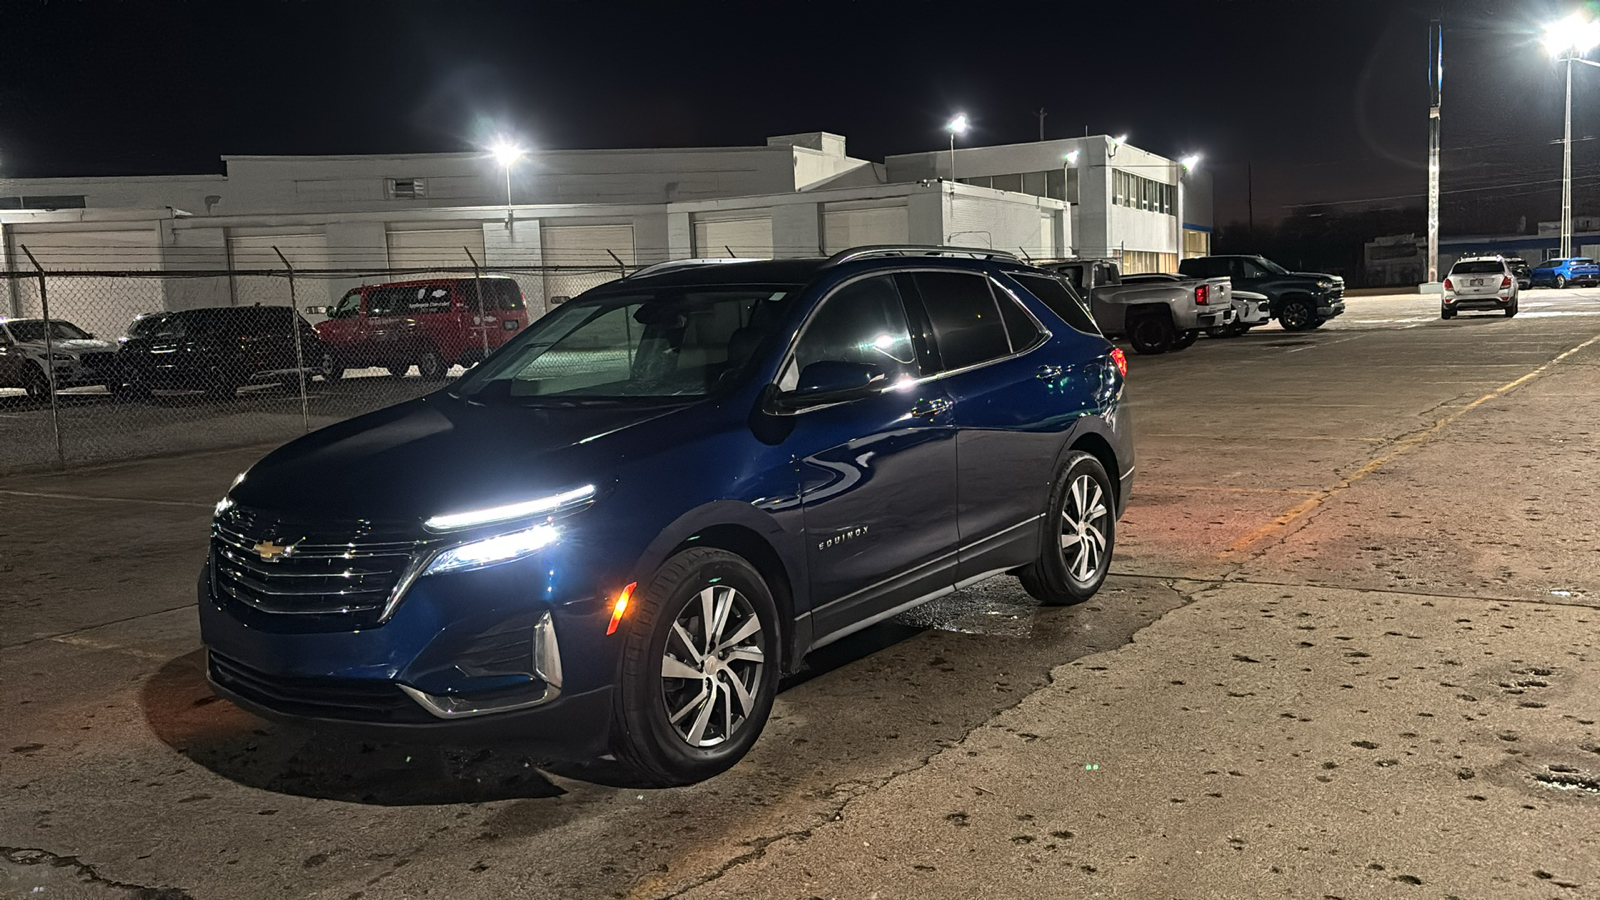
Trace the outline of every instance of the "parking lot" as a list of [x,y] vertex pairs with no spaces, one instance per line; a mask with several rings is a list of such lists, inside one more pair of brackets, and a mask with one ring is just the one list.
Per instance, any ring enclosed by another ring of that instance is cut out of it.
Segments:
[[[1600,289],[1527,292],[1515,320],[1491,313],[1441,321],[1430,297],[1351,298],[1347,314],[1310,333],[1267,328],[1158,356],[1130,356],[1139,469],[1107,588],[1082,607],[1039,608],[1010,577],[995,578],[826,648],[788,685],[752,755],[727,774],[691,787],[649,792],[607,786],[605,771],[545,771],[514,751],[356,743],[256,720],[208,691],[193,602],[213,502],[269,444],[0,480],[0,716],[0,897],[1015,897],[1584,897],[1600,891],[1600,526],[1600,425]],[[38,427],[44,409],[0,409],[0,429]],[[93,415],[137,416],[137,406],[97,404]]]

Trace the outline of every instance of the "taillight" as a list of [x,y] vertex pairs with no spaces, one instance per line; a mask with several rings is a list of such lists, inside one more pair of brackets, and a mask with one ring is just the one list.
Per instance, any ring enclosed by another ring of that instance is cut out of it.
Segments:
[[1447,277],[1443,283],[1443,288],[1448,291],[1453,291],[1454,287],[1449,277]]
[[1110,355],[1121,376],[1126,377],[1127,371],[1127,359],[1124,351],[1120,348],[1112,348]]
[[1503,289],[1509,288],[1512,283],[1512,279],[1508,276],[1503,276],[1501,287]]
[[1195,291],[1195,301],[1197,305],[1208,305],[1209,297],[1209,285],[1198,285]]

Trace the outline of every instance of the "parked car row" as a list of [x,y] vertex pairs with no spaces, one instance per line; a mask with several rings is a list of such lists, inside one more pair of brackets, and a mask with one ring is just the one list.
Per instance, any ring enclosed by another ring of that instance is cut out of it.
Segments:
[[1136,352],[1151,354],[1179,350],[1191,345],[1203,332],[1214,337],[1233,337],[1276,319],[1287,331],[1312,330],[1344,312],[1344,280],[1336,275],[1291,272],[1260,256],[1207,256],[1182,260],[1178,274],[1157,273],[1123,276],[1116,261],[1083,259],[1046,263],[1045,267],[1064,276],[1089,300],[1097,324],[1106,335],[1126,338]]
[[399,378],[414,366],[424,379],[442,379],[453,366],[472,367],[528,325],[525,299],[515,281],[506,277],[431,279],[352,288],[329,312],[329,319],[315,326],[287,306],[227,306],[156,312],[136,317],[118,344],[102,340],[65,321],[49,322],[39,319],[0,320],[0,387],[19,387],[40,398],[54,388],[103,385],[118,396],[146,396],[155,390],[200,391],[227,398],[246,385],[265,383],[298,384],[302,377],[337,381],[347,369],[379,367]]

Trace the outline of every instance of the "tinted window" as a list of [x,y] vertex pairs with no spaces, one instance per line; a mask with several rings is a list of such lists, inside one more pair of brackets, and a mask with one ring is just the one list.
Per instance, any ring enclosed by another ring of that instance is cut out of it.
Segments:
[[[41,320],[33,321],[12,321],[9,326],[18,342],[41,342],[46,340],[45,322]],[[49,330],[50,340],[55,341],[66,341],[87,339],[89,335],[70,323],[53,321]]]
[[1011,273],[1011,277],[1047,306],[1072,328],[1090,334],[1101,334],[1086,305],[1073,287],[1062,279],[1043,275]]
[[882,370],[890,382],[919,377],[920,373],[902,300],[892,276],[885,275],[852,282],[830,295],[808,321],[796,346],[794,362],[785,369],[779,383],[783,390],[792,390],[805,366],[820,361],[838,361],[867,364]]
[[921,273],[914,276],[930,320],[944,370],[955,370],[1008,355],[1011,351],[1005,327],[986,279],[979,275],[956,272]]
[[360,307],[361,295],[360,290],[352,290],[343,297],[340,301],[328,314],[328,318],[335,319],[353,317],[357,315]]
[[1503,274],[1504,270],[1501,263],[1494,261],[1475,261],[1473,262],[1459,262],[1453,267],[1452,272],[1458,274],[1480,275],[1485,274]]
[[476,307],[479,289],[481,288],[483,304],[488,309],[511,310],[521,310],[526,307],[519,286],[513,280],[505,278],[485,278],[472,282],[466,282],[462,284],[463,297],[469,306]]
[[1005,290],[995,288],[990,285],[1000,310],[1002,320],[1006,328],[1013,352],[1020,352],[1036,346],[1045,335],[1038,324],[1026,310]]

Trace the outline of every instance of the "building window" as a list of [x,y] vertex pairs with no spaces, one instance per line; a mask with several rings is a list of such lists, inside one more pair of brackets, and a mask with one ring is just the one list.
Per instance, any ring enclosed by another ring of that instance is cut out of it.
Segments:
[[1016,174],[1000,174],[957,178],[959,183],[1013,192],[1074,203],[1078,202],[1078,172],[1074,167]]
[[1019,174],[998,174],[991,177],[993,189],[1020,193],[1023,189],[1023,176]]
[[426,197],[426,183],[424,178],[412,178],[410,179],[390,179],[387,183],[389,199],[417,199]]
[[987,176],[967,177],[959,178],[956,180],[960,183],[987,188],[991,188],[991,176]]
[[86,208],[85,195],[36,195],[34,196],[22,196],[0,197],[0,209],[35,209],[40,210],[77,209]]
[[1173,215],[1174,186],[1120,170],[1113,170],[1112,176],[1113,190],[1112,204],[1168,215]]
[[1120,257],[1122,275],[1157,273],[1175,273],[1178,267],[1177,254],[1146,251],[1123,250]]
[[1185,229],[1183,233],[1183,257],[1188,258],[1202,257],[1210,255],[1209,233],[1191,229]]

